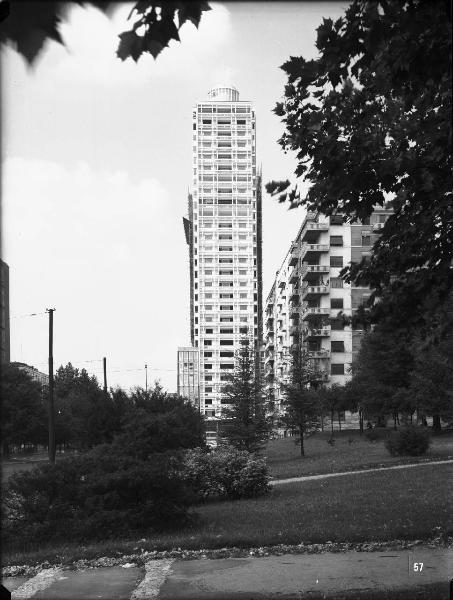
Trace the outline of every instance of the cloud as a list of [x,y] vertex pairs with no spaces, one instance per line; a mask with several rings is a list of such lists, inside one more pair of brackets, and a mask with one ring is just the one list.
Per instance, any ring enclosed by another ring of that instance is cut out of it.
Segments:
[[[3,256],[10,266],[11,286],[11,312],[16,315],[40,311],[51,305],[57,307],[56,363],[108,354],[116,366],[138,365],[147,360],[154,366],[167,369],[173,368],[178,336],[185,331],[188,314],[186,307],[187,254],[179,210],[159,181],[152,178],[133,181],[126,172],[95,171],[84,162],[68,168],[51,161],[15,157],[5,160],[3,188]],[[35,331],[33,320],[12,319],[12,358],[40,365],[46,358],[45,327]],[[110,382],[129,385],[122,372]],[[165,385],[174,388],[174,374],[168,371]]]
[[[230,13],[226,7],[216,3],[211,3],[212,10],[203,14],[198,30],[191,22],[186,22],[181,29],[180,34],[181,43],[171,40],[169,47],[165,48],[155,61],[150,55],[143,55],[136,64],[131,58],[123,62],[116,57],[116,50],[118,46],[118,34],[131,28],[131,22],[127,20],[133,4],[121,4],[110,17],[95,8],[74,6],[69,12],[67,20],[61,25],[60,29],[66,48],[57,47],[55,43],[50,43],[46,54],[38,65],[40,77],[46,76],[50,82],[60,81],[74,85],[86,83],[105,86],[121,84],[126,85],[134,84],[138,85],[164,77],[176,77],[183,80],[194,76],[194,70],[200,70],[205,59],[227,44],[231,36],[231,24]],[[52,59],[47,60],[49,52],[53,54]]]

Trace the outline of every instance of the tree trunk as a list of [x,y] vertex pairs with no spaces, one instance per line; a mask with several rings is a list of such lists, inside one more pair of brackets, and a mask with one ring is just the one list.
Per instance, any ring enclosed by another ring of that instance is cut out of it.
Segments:
[[334,433],[334,411],[332,408],[331,413],[331,436],[333,439]]
[[321,414],[321,430],[323,433],[324,429],[324,416],[322,412]]
[[303,426],[301,425],[299,426],[300,442],[300,446],[301,456],[303,457],[305,456],[304,447],[304,436],[303,438],[304,433]]
[[398,429],[397,428],[397,417],[395,411],[393,414],[394,426],[394,430]]
[[360,435],[362,435],[364,430],[363,423],[363,413],[362,409],[359,409],[359,423]]
[[341,413],[342,412],[338,411],[338,417],[339,429],[341,432]]
[[435,414],[434,416],[433,414],[433,427],[432,425],[433,431],[441,431],[441,423],[440,416],[439,414]]

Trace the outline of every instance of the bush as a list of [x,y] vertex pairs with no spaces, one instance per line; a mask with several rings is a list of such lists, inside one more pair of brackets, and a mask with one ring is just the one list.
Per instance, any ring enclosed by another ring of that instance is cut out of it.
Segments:
[[258,459],[246,451],[241,451],[225,445],[208,452],[200,448],[189,450],[185,453],[184,466],[184,478],[190,485],[200,500],[212,497],[228,499],[234,499],[254,497],[267,493],[270,489],[267,465],[264,459]]
[[375,429],[369,429],[365,431],[365,436],[368,441],[373,442],[377,441],[381,436],[379,432]]
[[385,442],[385,446],[392,456],[401,455],[419,456],[426,453],[431,443],[429,433],[426,428],[412,426],[408,426],[397,431],[393,431]]
[[154,454],[145,461],[112,452],[112,446],[99,446],[84,456],[65,458],[54,465],[46,464],[29,471],[15,474],[9,479],[4,496],[4,505],[7,537],[54,539],[68,536],[72,539],[106,537],[141,529],[151,529],[160,530],[184,524],[188,519],[188,506],[196,500],[196,496],[180,476],[181,460],[174,454]]

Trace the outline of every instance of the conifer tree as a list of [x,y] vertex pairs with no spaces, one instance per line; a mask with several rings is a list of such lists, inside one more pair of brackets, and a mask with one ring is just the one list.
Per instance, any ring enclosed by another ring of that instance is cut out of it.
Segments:
[[284,403],[286,414],[284,419],[290,427],[297,429],[299,436],[298,441],[300,445],[300,452],[301,456],[305,456],[304,442],[304,436],[318,430],[320,423],[321,404],[319,394],[316,388],[319,373],[313,368],[308,352],[304,350],[297,350],[292,353],[290,382],[282,386],[285,398]]
[[225,405],[222,409],[221,433],[223,438],[236,448],[253,452],[259,451],[264,445],[269,436],[271,421],[267,412],[268,407],[265,400],[255,354],[247,338],[243,338],[235,358],[235,369],[228,382],[224,387],[222,393],[222,401]]

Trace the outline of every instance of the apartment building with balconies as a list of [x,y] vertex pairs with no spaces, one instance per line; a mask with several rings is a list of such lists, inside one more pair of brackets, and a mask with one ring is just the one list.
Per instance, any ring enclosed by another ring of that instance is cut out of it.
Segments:
[[216,422],[222,415],[222,389],[234,368],[234,358],[242,337],[247,336],[255,347],[258,364],[262,349],[261,176],[256,170],[256,117],[251,102],[240,100],[238,91],[233,86],[219,86],[209,91],[207,99],[196,104],[193,111],[193,174],[192,189],[189,195],[189,213],[184,223],[190,258],[190,299],[191,345],[199,351],[199,387],[200,411],[210,420]]
[[[354,312],[371,294],[369,287],[347,284],[340,276],[341,269],[352,262],[360,262],[363,256],[370,256],[372,247],[391,211],[377,206],[367,223],[344,223],[342,215],[325,216],[313,213],[307,214],[276,276],[265,305],[264,333],[265,343],[265,379],[268,393],[274,396],[276,407],[281,409],[281,384],[287,380],[289,364],[279,362],[279,357],[290,357],[292,349],[299,348],[307,351],[314,375],[313,385],[344,384],[351,376],[350,367],[359,349],[363,332],[358,325],[352,325],[351,318]],[[284,313],[287,331],[277,334],[277,312]]]

